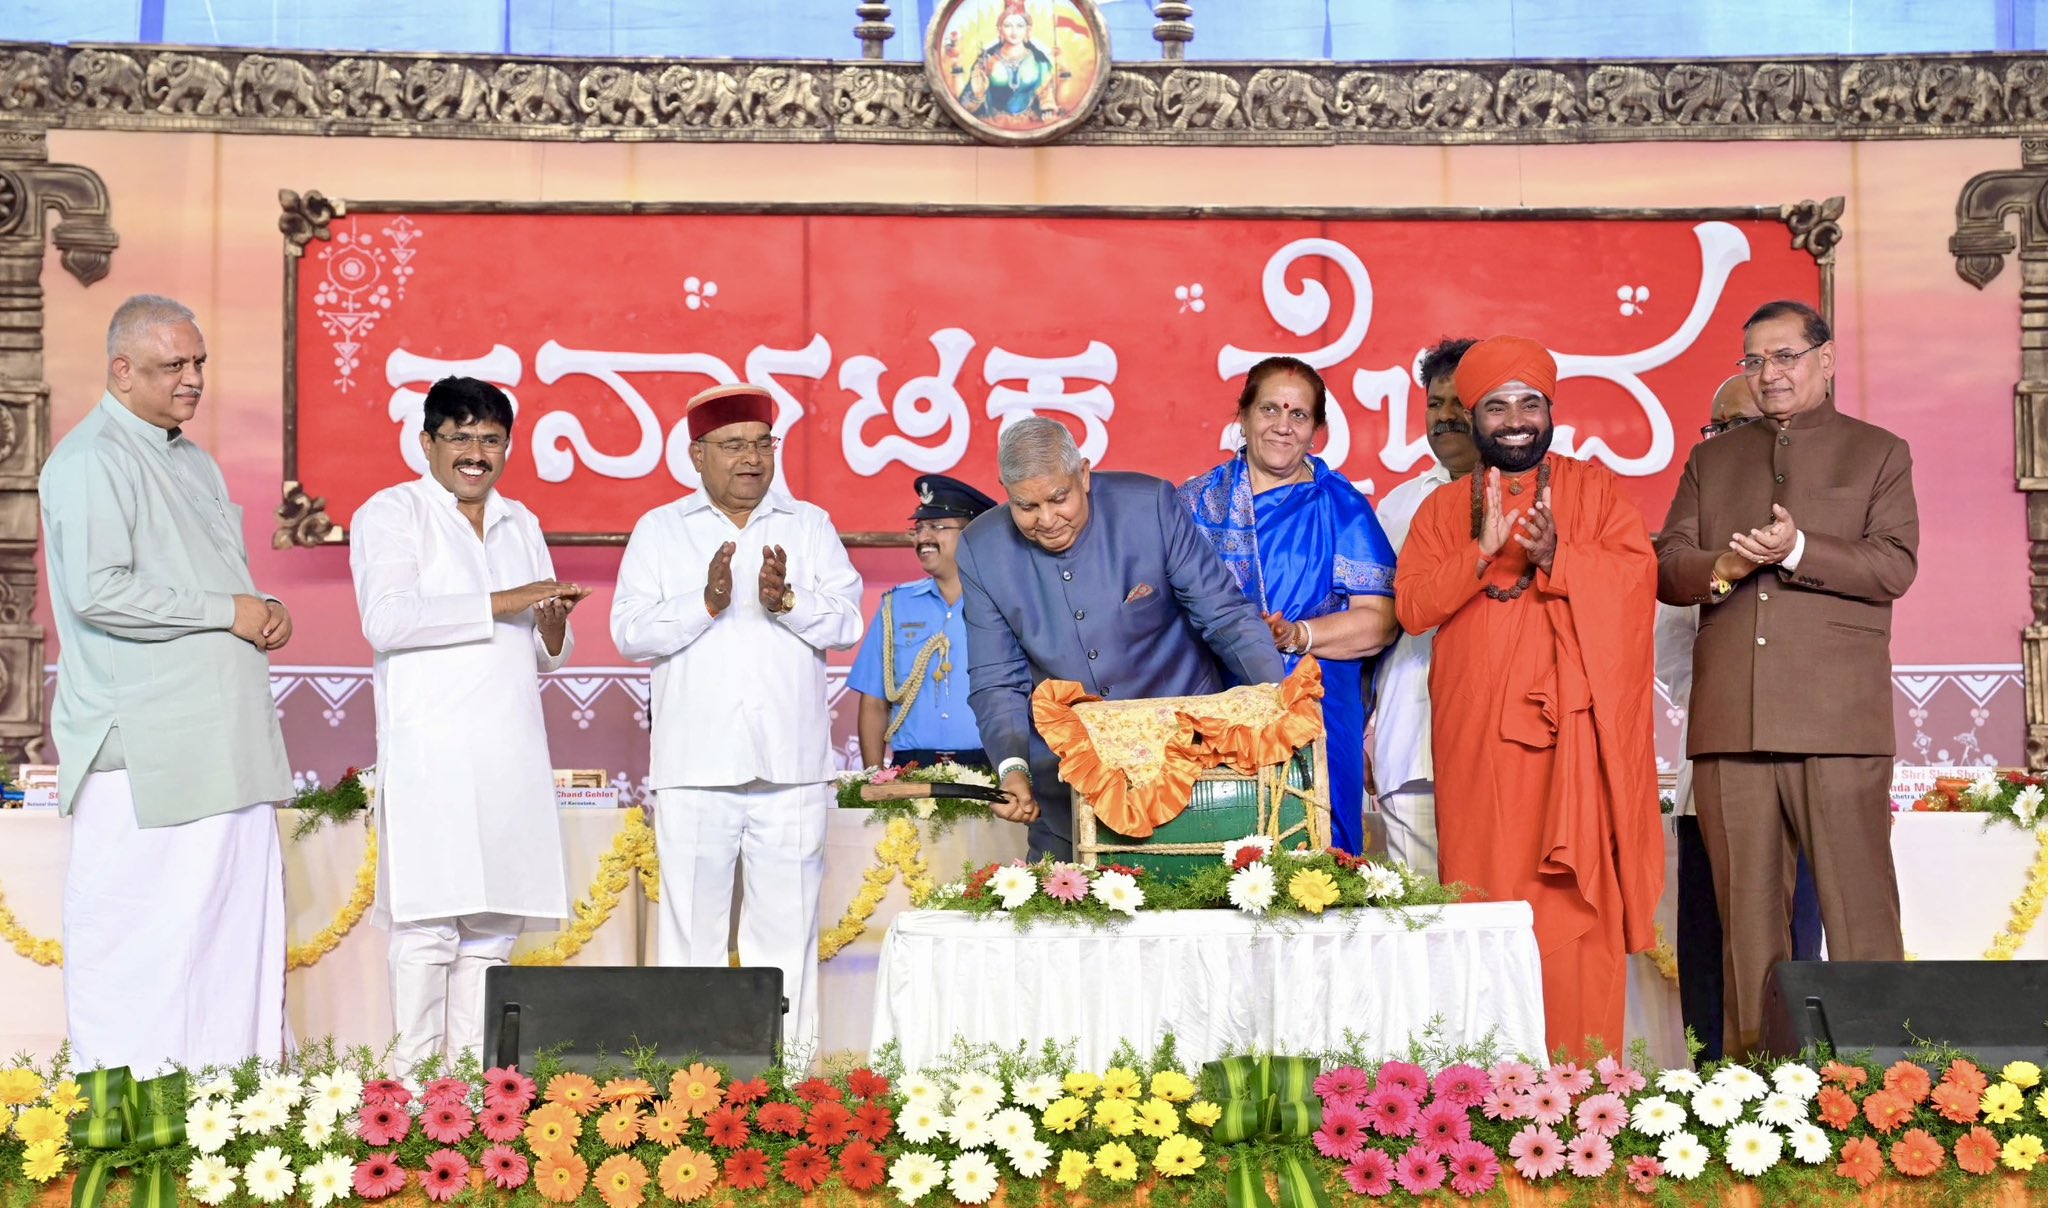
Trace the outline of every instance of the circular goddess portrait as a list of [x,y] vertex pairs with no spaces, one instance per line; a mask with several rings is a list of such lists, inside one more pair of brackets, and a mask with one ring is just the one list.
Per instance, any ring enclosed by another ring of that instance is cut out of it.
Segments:
[[1051,141],[1086,117],[1105,87],[1111,67],[1108,35],[1092,0],[946,0],[935,16],[927,36],[926,67],[934,92],[955,121],[980,138],[994,143],[1025,144]]

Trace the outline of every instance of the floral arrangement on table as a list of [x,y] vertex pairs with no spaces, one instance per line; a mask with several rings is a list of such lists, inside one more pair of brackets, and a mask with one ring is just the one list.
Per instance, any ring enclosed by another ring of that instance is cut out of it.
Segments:
[[895,783],[961,783],[994,789],[998,781],[991,770],[948,761],[925,767],[914,764],[842,772],[838,778],[837,803],[840,808],[869,810],[877,821],[900,818],[934,822],[934,835],[963,819],[992,817],[990,804],[969,799],[934,797],[878,802],[865,800],[860,791],[868,786]]
[[[1149,1063],[1122,1056],[1107,1070],[1072,1069],[1058,1051],[971,1056],[919,1075],[865,1068],[803,1079],[777,1071],[737,1082],[707,1064],[667,1067],[642,1054],[631,1067],[592,1078],[543,1062],[532,1076],[510,1068],[408,1084],[360,1075],[359,1062],[317,1056],[282,1069],[248,1063],[220,1076],[125,1085],[153,1091],[127,1131],[102,1129],[122,1105],[94,1095],[106,1075],[57,1082],[30,1068],[0,1070],[0,1203],[23,1205],[68,1170],[81,1178],[81,1208],[97,1208],[112,1182],[135,1179],[131,1203],[271,1204],[294,1198],[313,1208],[419,1193],[435,1203],[480,1194],[595,1208],[794,1201],[844,1191],[889,1196],[902,1204],[986,1203],[1002,1188],[1009,1204],[1035,1204],[1046,1194],[1115,1204],[1146,1183],[1154,1202],[1260,1204],[1270,1172],[1285,1204],[1326,1206],[1333,1194],[1459,1199],[1486,1195],[1506,1180],[1567,1185],[1599,1203],[1751,1181],[1770,1203],[1859,1196],[1882,1178],[1968,1190],[2003,1172],[2048,1193],[2048,1092],[2037,1064],[2015,1061],[1992,1077],[1961,1056],[1926,1065],[1835,1061],[1656,1072],[1606,1056],[1591,1066],[1450,1060],[1432,1071],[1417,1062],[1242,1056],[1209,1063],[1193,1078],[1175,1066],[1170,1036]],[[167,1198],[144,1195],[161,1172]]]
[[1943,778],[1937,781],[1936,787],[1914,802],[1912,809],[1921,812],[1964,812],[1990,815],[2030,830],[2048,822],[2048,784],[2043,778],[2016,771],[1998,773],[1987,769],[1972,782]]
[[353,821],[364,816],[369,808],[369,790],[364,781],[364,770],[350,766],[332,786],[309,785],[296,793],[289,807],[302,813],[293,835],[295,839],[304,838],[329,824]]
[[1454,903],[1464,897],[1462,886],[1445,887],[1403,865],[1378,863],[1335,850],[1277,849],[1271,837],[1254,835],[1226,844],[1221,862],[1182,878],[1155,878],[1143,869],[1108,863],[1093,868],[1045,859],[1035,863],[990,864],[971,871],[963,880],[940,888],[925,906],[984,915],[1005,912],[1021,926],[1040,919],[1108,925],[1144,910],[1233,909],[1256,916],[1318,915],[1332,908],[1380,907],[1393,909]]

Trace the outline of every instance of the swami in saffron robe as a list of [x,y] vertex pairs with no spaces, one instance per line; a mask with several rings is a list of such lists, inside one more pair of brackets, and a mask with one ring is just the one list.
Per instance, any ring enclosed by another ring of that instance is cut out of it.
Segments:
[[[1618,1054],[1623,1048],[1626,954],[1654,946],[1653,912],[1665,878],[1651,717],[1656,564],[1644,522],[1612,471],[1551,454],[1550,500],[1558,534],[1550,572],[1538,571],[1522,596],[1502,602],[1483,593],[1487,585],[1510,591],[1530,563],[1512,536],[1481,576],[1470,488],[1462,483],[1435,492],[1421,505],[1398,563],[1395,607],[1407,633],[1437,629],[1430,680],[1442,880],[1469,884],[1487,899],[1530,901],[1542,960],[1547,1044],[1585,1061],[1591,1040]],[[1502,507],[1520,513],[1535,502],[1538,471],[1502,476]]]

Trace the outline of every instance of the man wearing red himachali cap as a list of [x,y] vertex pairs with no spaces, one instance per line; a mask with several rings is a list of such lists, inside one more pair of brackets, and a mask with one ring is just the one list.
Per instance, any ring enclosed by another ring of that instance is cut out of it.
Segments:
[[1662,890],[1664,871],[1651,718],[1656,564],[1644,522],[1609,469],[1549,453],[1557,372],[1554,358],[1534,340],[1500,335],[1472,347],[1455,371],[1458,393],[1470,408],[1482,472],[1470,476],[1470,489],[1442,488],[1423,501],[1401,555],[1396,584],[1397,614],[1408,633],[1437,629],[1430,680],[1442,880],[1469,883],[1491,900],[1529,900],[1541,956],[1547,1044],[1586,1061],[1595,1041],[1609,1053],[1622,1051],[1626,954],[1654,946],[1652,913]]
[[655,509],[638,521],[623,557],[610,623],[615,643],[625,657],[652,664],[651,769],[656,839],[663,883],[657,955],[661,965],[726,966],[735,859],[743,859],[744,891],[737,946],[742,965],[781,967],[784,996],[794,1007],[784,1022],[785,1047],[802,1063],[816,1046],[818,906],[827,820],[833,801],[825,651],[855,646],[862,634],[862,583],[824,510],[770,490],[775,472],[774,401],[763,389],[743,384],[712,388],[691,399],[687,415],[690,457],[704,484],[699,492]]

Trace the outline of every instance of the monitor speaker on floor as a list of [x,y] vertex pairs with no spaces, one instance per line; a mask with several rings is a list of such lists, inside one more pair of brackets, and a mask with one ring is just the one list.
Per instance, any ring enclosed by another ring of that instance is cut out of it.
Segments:
[[601,1059],[622,1067],[627,1051],[651,1048],[666,1063],[705,1060],[723,1065],[734,1078],[749,1078],[777,1063],[786,1003],[780,968],[678,967],[533,967],[499,966],[486,971],[485,1063],[530,1069],[541,1050],[554,1051],[567,1068],[589,1073]]
[[2048,961],[1940,961],[1887,962],[1787,961],[1773,967],[1765,993],[1762,1046],[1772,1056],[1793,1056],[1809,1045],[1824,1044],[1845,1055],[1869,1051],[1880,1064],[1890,1064],[1926,1044],[1948,1046],[1972,1054],[1979,1064],[1993,1070],[2010,1061],[2038,1059],[2048,1031]]

